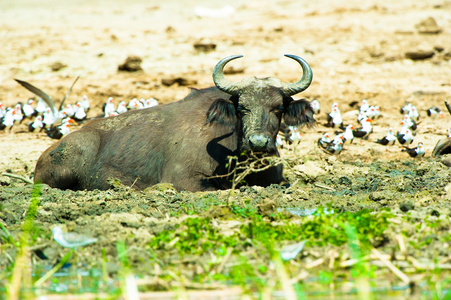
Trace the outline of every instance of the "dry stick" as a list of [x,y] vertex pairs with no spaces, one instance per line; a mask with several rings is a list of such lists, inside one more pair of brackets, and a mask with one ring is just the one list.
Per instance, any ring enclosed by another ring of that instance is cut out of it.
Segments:
[[333,191],[336,189],[327,186],[316,183],[313,184],[317,187],[318,187]]
[[380,253],[377,249],[373,248],[372,251],[373,254],[387,267],[399,278],[405,283],[409,285],[411,281],[407,275],[406,275],[395,266]]
[[[244,161],[240,162],[237,162],[236,166],[231,171],[231,165],[233,160],[237,160],[237,157],[229,157],[229,171],[227,174],[210,176],[208,177],[209,179],[214,178],[220,178],[227,177],[232,175],[236,175],[238,172],[236,171],[244,171],[243,173],[239,173],[238,179],[242,179],[251,173],[264,171],[274,166],[284,162],[283,158],[277,157],[270,157],[256,158],[255,156],[249,157]],[[254,166],[258,163],[261,163],[264,161],[269,161],[269,164],[257,168]],[[255,161],[249,162],[250,158],[255,158]],[[235,179],[237,185],[239,181]],[[246,174],[243,177],[244,172]]]
[[[261,168],[255,168],[256,163],[260,163],[264,160],[268,160],[268,158],[260,158],[255,161],[251,162],[248,167],[244,164],[248,163],[249,159],[243,162],[238,164],[243,164],[246,166],[242,167],[237,165],[237,166],[232,172],[234,173],[234,177],[232,189],[235,189],[236,185],[240,183],[246,176],[252,173],[260,172],[270,168],[276,165],[281,161],[277,159],[276,159],[272,161],[267,165]],[[244,168],[244,172],[240,173],[237,178],[235,177],[237,173],[235,172],[238,170],[243,170]]]
[[397,234],[395,237],[395,238],[398,242],[401,254],[404,255],[408,254],[407,253],[407,251],[405,243],[402,235],[401,234]]
[[137,181],[140,177],[141,176],[137,176],[137,177],[134,181],[130,187],[130,189],[133,188],[133,187]]
[[34,184],[35,183],[31,180],[27,178],[17,175],[9,173],[2,173],[3,176],[6,176],[11,177],[17,179],[19,179],[25,182],[30,184]]
[[320,258],[316,260],[305,265],[305,269],[309,269],[314,268],[324,263],[325,261],[325,259],[324,258]]

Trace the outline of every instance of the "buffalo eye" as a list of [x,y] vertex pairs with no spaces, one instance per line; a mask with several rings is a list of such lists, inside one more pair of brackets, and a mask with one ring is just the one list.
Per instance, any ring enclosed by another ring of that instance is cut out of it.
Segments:
[[245,107],[241,105],[238,105],[237,107],[237,111],[241,112],[248,111],[250,110]]
[[275,107],[271,109],[272,112],[277,113],[284,113],[285,111],[285,107],[282,105]]
[[242,105],[237,105],[236,109],[239,114],[242,115],[248,113],[250,110]]

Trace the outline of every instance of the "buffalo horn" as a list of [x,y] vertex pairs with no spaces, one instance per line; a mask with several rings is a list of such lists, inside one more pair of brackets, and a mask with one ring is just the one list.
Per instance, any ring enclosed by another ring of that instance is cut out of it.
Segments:
[[217,88],[231,95],[235,95],[238,91],[239,90],[238,85],[225,79],[223,71],[225,65],[232,60],[243,57],[243,55],[233,55],[222,59],[222,60],[218,62],[213,71],[213,80]]
[[283,83],[282,86],[282,91],[283,91],[285,95],[290,96],[301,92],[308,88],[312,81],[313,75],[312,69],[306,61],[300,57],[295,55],[285,54],[285,56],[290,58],[298,62],[301,66],[303,70],[303,75],[301,79],[297,82],[295,83]]
[[[303,76],[298,82],[294,83],[282,83],[282,90],[285,95],[290,96],[298,93],[303,91],[308,88],[311,83],[313,77],[313,73],[310,66],[305,60],[300,57],[294,55],[286,54],[285,56],[290,58],[298,62],[301,66],[303,70]],[[225,65],[229,62],[235,59],[243,57],[242,55],[233,55],[225,58],[218,62],[213,71],[213,80],[217,88],[229,94],[234,95],[238,93],[239,89],[239,85],[229,81],[225,79],[223,72]]]
[[443,101],[445,102],[445,105],[449,113],[451,114],[451,106],[448,102],[447,100]]

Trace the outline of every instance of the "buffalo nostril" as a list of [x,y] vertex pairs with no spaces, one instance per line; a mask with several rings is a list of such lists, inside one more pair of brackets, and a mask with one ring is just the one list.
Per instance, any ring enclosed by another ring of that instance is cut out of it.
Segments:
[[265,148],[269,144],[270,138],[269,138],[265,135],[261,134],[259,135],[255,134],[249,137],[249,144],[252,148],[254,150],[261,150]]

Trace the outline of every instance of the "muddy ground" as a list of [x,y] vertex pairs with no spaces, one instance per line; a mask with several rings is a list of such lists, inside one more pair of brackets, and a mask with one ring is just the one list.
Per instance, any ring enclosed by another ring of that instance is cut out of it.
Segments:
[[[248,76],[274,76],[286,82],[296,81],[302,75],[299,66],[282,54],[294,54],[305,58],[313,68],[314,78],[310,88],[298,96],[321,101],[322,110],[313,129],[303,128],[300,144],[280,150],[287,164],[286,175],[293,185],[288,189],[277,187],[244,187],[232,193],[226,191],[203,193],[176,192],[165,186],[138,192],[115,183],[110,191],[61,191],[44,186],[35,222],[33,262],[36,266],[53,264],[68,251],[52,241],[50,229],[59,224],[64,230],[87,234],[98,238],[98,242],[79,251],[77,259],[80,264],[100,269],[102,248],[107,253],[109,277],[116,278],[121,268],[116,248],[118,241],[125,241],[133,273],[158,280],[146,285],[149,290],[170,290],[175,282],[191,282],[190,288],[201,281],[193,273],[207,273],[206,262],[218,261],[212,251],[196,254],[189,263],[170,250],[177,240],[167,247],[151,249],[152,241],[163,232],[174,232],[188,216],[207,217],[220,234],[238,231],[250,219],[229,211],[210,211],[225,204],[243,208],[260,207],[256,212],[269,222],[280,222],[273,214],[281,211],[292,223],[304,218],[286,212],[291,209],[313,209],[323,205],[337,214],[347,211],[358,212],[367,207],[377,214],[388,211],[392,214],[382,242],[378,239],[371,240],[372,246],[391,257],[391,261],[409,277],[408,281],[424,288],[433,276],[449,280],[451,195],[450,170],[430,154],[437,141],[448,134],[451,116],[429,118],[425,110],[434,105],[445,111],[444,102],[451,94],[451,1],[283,1],[227,1],[236,11],[228,16],[226,11],[215,17],[197,17],[195,7],[222,8],[223,3],[197,0],[177,1],[92,1],[19,1],[0,2],[0,33],[2,44],[0,55],[0,100],[6,107],[34,96],[16,83],[13,78],[25,80],[45,90],[58,104],[77,75],[81,76],[67,101],[73,104],[86,94],[91,100],[90,118],[99,115],[107,98],[112,96],[116,105],[122,100],[155,97],[162,105],[180,99],[189,93],[189,87],[204,88],[212,85],[211,70],[222,57],[243,53],[244,58],[234,61],[228,79],[237,81]],[[363,98],[381,108],[382,117],[374,121],[374,131],[368,139],[347,144],[342,154],[330,156],[317,147],[316,141],[325,132],[335,132],[324,126],[332,102],[338,102],[345,124],[356,124],[357,107]],[[35,164],[40,154],[54,142],[43,133],[29,133],[24,124],[13,127],[12,132],[0,132],[0,172],[32,178]],[[349,271],[349,267],[337,266],[329,261],[337,252],[336,261],[347,262],[350,258],[347,246],[317,246],[303,250],[303,255],[291,263],[289,275],[296,282],[307,282],[325,270],[334,273]],[[20,180],[0,175],[0,216],[2,224],[17,238],[31,199],[32,186]],[[402,117],[399,110],[407,100],[420,110],[420,122],[413,144],[424,142],[427,154],[421,159],[410,158],[398,143],[388,147],[373,143],[391,127],[398,131]],[[407,285],[376,258],[369,256],[369,261],[380,269],[372,279],[391,285]],[[2,240],[0,266],[9,270],[17,252],[16,248]],[[141,57],[142,72],[118,71],[118,67],[131,55]],[[219,271],[227,273],[237,262],[237,253],[232,252]],[[179,270],[178,280],[164,273],[174,269]],[[271,281],[272,270],[261,274],[262,280]],[[351,284],[341,288],[349,292],[355,286]],[[436,25],[423,21],[430,17],[436,21]],[[178,83],[168,86],[166,82],[178,79]],[[324,257],[323,263],[308,265]],[[305,277],[299,276],[300,269],[308,273]],[[200,265],[203,271],[192,271]],[[224,282],[210,279],[209,283]]]

